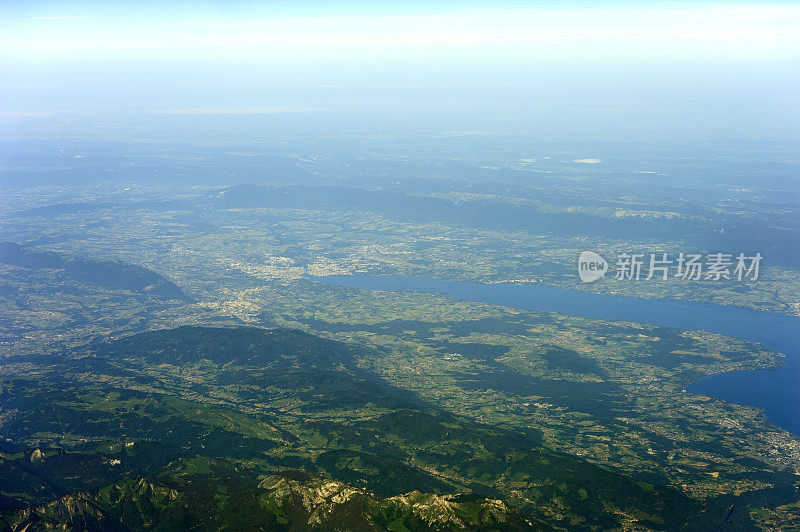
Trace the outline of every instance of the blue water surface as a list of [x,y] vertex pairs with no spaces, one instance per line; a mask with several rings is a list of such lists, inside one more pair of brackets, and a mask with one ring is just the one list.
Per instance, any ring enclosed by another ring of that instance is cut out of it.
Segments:
[[317,279],[329,284],[363,289],[395,291],[425,291],[443,293],[459,299],[489,303],[533,311],[556,312],[574,316],[607,320],[623,320],[684,329],[697,329],[728,335],[761,344],[787,356],[781,369],[740,371],[710,375],[691,384],[687,390],[692,393],[701,394],[763,409],[771,422],[796,434],[800,434],[800,318],[796,317],[715,304],[663,299],[648,299],[594,294],[589,292],[552,287],[538,284],[482,284],[413,277],[364,276],[330,276]]

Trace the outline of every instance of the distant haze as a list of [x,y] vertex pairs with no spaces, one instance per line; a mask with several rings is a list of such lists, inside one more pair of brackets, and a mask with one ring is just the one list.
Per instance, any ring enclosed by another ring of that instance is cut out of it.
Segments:
[[[785,158],[797,157],[800,81],[800,7],[792,3],[614,2],[440,2],[432,6],[419,2],[377,2],[358,7],[342,2],[223,2],[138,3],[4,2],[0,10],[0,134],[4,138],[99,135],[168,138],[171,131],[208,132],[208,143],[233,126],[226,116],[259,117],[266,128],[284,127],[335,134],[400,133],[406,135],[466,131],[487,135],[524,135],[543,140],[611,140],[674,144],[701,142],[767,143]],[[598,154],[576,154],[587,161]]]

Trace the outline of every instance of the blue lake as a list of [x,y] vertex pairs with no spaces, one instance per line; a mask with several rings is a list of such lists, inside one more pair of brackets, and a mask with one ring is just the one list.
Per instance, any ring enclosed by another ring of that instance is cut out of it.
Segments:
[[771,422],[796,434],[800,434],[800,318],[721,305],[664,299],[647,299],[602,295],[535,284],[516,285],[504,284],[481,284],[408,277],[332,276],[317,279],[329,284],[364,289],[394,291],[423,291],[444,293],[458,299],[490,303],[533,311],[556,312],[574,316],[607,320],[623,320],[684,329],[701,329],[759,343],[787,356],[781,369],[732,372],[712,375],[692,383],[688,388],[689,392],[711,396],[763,409]]

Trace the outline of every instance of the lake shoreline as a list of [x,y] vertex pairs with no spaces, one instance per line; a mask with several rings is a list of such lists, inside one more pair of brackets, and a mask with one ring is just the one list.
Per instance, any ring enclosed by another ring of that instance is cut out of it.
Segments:
[[783,356],[780,365],[768,367],[712,373],[700,377],[683,387],[689,393],[717,398],[763,411],[769,422],[800,436],[800,392],[796,383],[800,382],[800,317],[734,306],[690,301],[613,296],[534,283],[505,283],[483,284],[418,277],[340,275],[315,277],[314,282],[344,287],[372,290],[440,293],[461,300],[493,304],[534,312],[550,312],[590,319],[631,322],[687,330],[700,330],[737,338],[760,345]]

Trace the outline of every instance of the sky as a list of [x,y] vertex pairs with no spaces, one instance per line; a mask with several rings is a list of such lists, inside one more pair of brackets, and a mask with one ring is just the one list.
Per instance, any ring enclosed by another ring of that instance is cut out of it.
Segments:
[[0,62],[122,61],[339,61],[398,60],[402,61],[543,58],[569,60],[593,58],[689,60],[693,58],[797,60],[800,54],[800,5],[786,3],[573,2],[236,2],[164,3],[34,2],[4,2],[0,8]]
[[592,112],[612,117],[618,127],[626,122],[662,120],[666,134],[674,126],[666,119],[679,115],[683,123],[725,122],[726,130],[750,128],[754,135],[766,135],[779,128],[787,139],[797,132],[800,56],[800,5],[796,2],[706,2],[536,1],[344,2],[331,1],[259,2],[100,2],[3,0],[0,11],[0,116],[34,116],[57,111],[139,109],[180,117],[181,113],[268,113],[334,109],[390,109],[396,114],[410,108],[420,116],[457,112],[509,119],[523,106],[529,116],[548,116],[554,125],[564,116],[572,117],[575,131],[583,127]]

